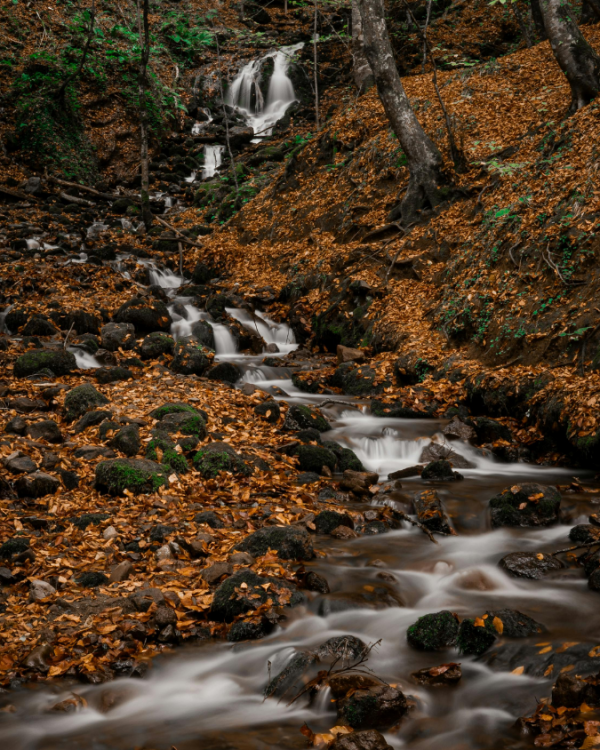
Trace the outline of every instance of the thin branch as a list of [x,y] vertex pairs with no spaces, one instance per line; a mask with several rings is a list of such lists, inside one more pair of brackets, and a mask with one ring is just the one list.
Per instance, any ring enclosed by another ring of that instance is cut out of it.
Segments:
[[64,95],[66,88],[71,81],[77,79],[80,75],[83,69],[89,50],[93,36],[96,11],[95,0],[92,0],[92,5],[90,11],[90,17],[88,35],[84,49],[78,66],[74,72],[66,78],[58,89],[55,94],[56,97],[61,97]]

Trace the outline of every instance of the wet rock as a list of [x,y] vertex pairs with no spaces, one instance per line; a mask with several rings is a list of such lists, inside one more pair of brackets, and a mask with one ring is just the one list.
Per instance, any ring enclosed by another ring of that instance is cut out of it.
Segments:
[[377,372],[373,369],[366,365],[359,366],[353,362],[347,362],[338,366],[329,382],[332,386],[341,388],[345,394],[353,396],[359,396],[374,395],[382,393],[385,387],[391,384],[387,381],[379,382]]
[[593,707],[598,707],[600,704],[600,685],[597,684],[597,679],[586,679],[574,674],[564,673],[559,675],[557,680],[553,687],[552,694],[552,705],[556,707],[578,708],[583,704]]
[[33,649],[26,657],[23,664],[29,669],[45,673],[49,671],[49,665],[47,661],[52,656],[53,650],[53,646],[44,642]]
[[29,595],[32,602],[39,602],[56,593],[56,589],[48,583],[42,580],[35,579],[30,582],[30,591]]
[[337,462],[336,457],[332,452],[320,446],[310,445],[299,445],[297,453],[300,471],[313,472],[320,474],[324,473],[322,467],[327,467],[332,471],[334,470]]
[[171,336],[161,332],[156,331],[147,335],[144,339],[140,348],[140,355],[143,360],[155,359],[166,354],[172,354],[175,346],[175,342]]
[[479,622],[471,619],[466,618],[460,624],[456,642],[457,647],[462,654],[479,656],[492,646],[496,640],[496,635],[492,630],[486,627],[483,620]]
[[446,514],[438,494],[433,490],[427,490],[415,494],[413,498],[413,503],[415,512],[420,523],[433,532],[449,534],[454,533],[450,520]]
[[218,562],[204,569],[200,572],[200,576],[210,585],[216,584],[219,580],[225,576],[229,576],[233,574],[233,565],[226,562]]
[[230,362],[222,362],[210,368],[206,375],[209,379],[230,383],[236,383],[241,378],[242,372],[238,366]]
[[134,424],[130,424],[123,427],[115,434],[109,443],[112,447],[130,457],[136,456],[141,447],[141,443],[139,435],[139,427]]
[[[230,622],[240,615],[257,609],[270,598],[275,606],[287,605],[294,606],[304,603],[304,597],[293,584],[268,577],[261,577],[249,569],[238,571],[221,583],[217,589],[214,596],[210,614],[213,619],[220,621]],[[267,589],[262,588],[270,583]]]
[[359,472],[364,472],[364,467],[352,449],[343,447],[336,443],[329,441],[323,441],[322,446],[334,454],[336,458],[336,471],[342,473],[348,470]]
[[598,659],[596,655],[597,641],[581,643],[558,641],[549,641],[544,646],[534,643],[529,643],[510,641],[499,641],[494,647],[483,654],[479,659],[493,669],[505,672],[511,672],[518,669],[520,673],[537,677],[553,677],[561,674],[561,670],[569,669],[567,674],[583,676],[598,673]]
[[423,669],[412,673],[411,677],[420,685],[431,687],[437,687],[454,686],[459,682],[462,676],[462,672],[460,664],[454,663],[448,663],[436,667]]
[[457,439],[465,441],[473,441],[476,437],[476,432],[474,428],[460,419],[458,416],[454,416],[448,425],[443,428],[442,433],[450,439]]
[[206,478],[216,478],[221,471],[229,472],[246,476],[251,473],[251,469],[241,458],[228,443],[214,442],[205,446],[195,454],[193,461],[195,468]]
[[253,410],[271,424],[275,424],[279,421],[281,413],[280,407],[278,403],[274,401],[268,401],[256,405]]
[[327,579],[323,576],[313,571],[307,573],[305,580],[305,587],[307,590],[323,594],[330,594],[330,588]]
[[445,461],[449,462],[455,468],[472,468],[475,466],[459,454],[452,450],[447,446],[432,442],[423,449],[419,460],[424,463],[428,462]]
[[338,734],[332,744],[329,745],[329,750],[392,750],[391,746],[387,744],[385,738],[377,730],[366,730],[344,734]]
[[121,582],[127,580],[133,572],[134,570],[132,563],[129,561],[123,561],[117,565],[112,568],[110,574],[110,582]]
[[165,415],[156,426],[156,431],[164,432],[168,434],[177,433],[188,436],[192,436],[200,440],[206,439],[207,433],[206,425],[204,417],[199,412],[192,412],[184,411]]
[[290,406],[286,415],[284,425],[284,429],[296,431],[299,430],[312,428],[316,429],[320,432],[325,432],[331,429],[331,427],[324,417],[308,406],[295,404]]
[[79,433],[82,432],[88,428],[102,423],[103,421],[112,417],[111,411],[95,410],[88,412],[77,421],[73,428],[75,433]]
[[350,362],[358,363],[364,361],[365,357],[365,352],[361,350],[348,347],[341,345],[337,345],[337,359],[339,364]]
[[121,349],[125,351],[133,349],[136,345],[135,328],[131,323],[119,323],[111,322],[104,326],[100,329],[101,347],[111,352]]
[[[341,666],[346,666],[350,663],[357,661],[366,653],[367,649],[366,644],[355,636],[347,635],[343,636],[337,636],[329,639],[318,647],[315,652],[317,658],[321,661],[339,661]],[[347,688],[339,693],[341,695],[346,695]]]
[[127,368],[118,366],[116,367],[103,367],[96,370],[94,374],[96,381],[100,384],[108,384],[120,381],[129,380],[134,377],[133,372]]
[[352,517],[348,514],[343,514],[336,511],[326,510],[318,514],[313,521],[315,528],[317,534],[329,534],[335,529],[340,526],[345,526],[354,529],[354,523]]
[[28,436],[35,440],[45,440],[50,443],[59,443],[63,441],[63,436],[57,423],[52,420],[44,420],[39,422],[28,424],[27,431]]
[[152,461],[145,459],[116,459],[103,462],[97,465],[95,472],[96,482],[96,488],[101,492],[105,492],[111,495],[122,495],[126,489],[130,491],[135,495],[142,494],[151,494],[167,483],[166,473],[164,467]]
[[534,526],[546,526],[555,523],[559,520],[561,497],[560,493],[554,487],[532,484],[515,485],[504,490],[489,501],[492,527],[509,526],[529,527]]
[[476,433],[476,443],[492,443],[498,440],[512,441],[512,435],[509,428],[497,421],[484,417],[479,417],[470,421]]
[[349,696],[337,700],[338,711],[343,723],[357,729],[388,728],[398,723],[408,710],[408,705],[404,694],[397,688],[386,685],[380,685],[353,691]]
[[15,489],[19,497],[26,498],[38,498],[55,493],[60,487],[60,481],[53,476],[40,471],[37,471],[26,476],[19,477],[15,483]]
[[405,407],[398,403],[388,403],[377,400],[371,401],[371,412],[373,416],[409,419],[420,419],[427,418],[431,416],[428,412],[419,410],[409,407]]
[[588,586],[591,590],[596,591],[600,591],[600,568],[596,568],[590,575],[588,579]]
[[377,535],[386,533],[390,530],[383,521],[379,520],[374,520],[367,523],[362,529],[362,534],[368,536],[373,535]]
[[192,324],[191,329],[192,335],[204,346],[214,351],[216,348],[213,327],[206,321],[202,320]]
[[547,553],[521,552],[515,552],[507,555],[499,561],[499,565],[505,572],[514,577],[518,577],[538,580],[549,574],[564,568],[563,563],[558,559]]
[[486,627],[501,636],[511,638],[523,638],[543,633],[545,630],[544,626],[537,622],[532,618],[516,610],[504,609],[486,612],[483,618]]
[[273,630],[274,626],[272,623],[264,618],[261,618],[259,622],[246,622],[242,621],[234,623],[228,631],[227,638],[228,642],[239,642],[249,640],[257,640],[266,637]]
[[305,651],[295,653],[284,669],[275,676],[269,683],[265,689],[264,694],[266,698],[270,697],[281,698],[287,695],[290,700],[302,689],[303,685],[301,679],[304,674],[313,663],[317,660],[313,653]]
[[70,390],[65,397],[64,406],[64,417],[66,421],[71,422],[97,406],[103,406],[110,401],[92,385],[87,382]]
[[96,571],[89,571],[83,573],[76,578],[76,581],[79,586],[86,588],[96,588],[100,586],[106,585],[110,582],[108,577],[104,573]]
[[209,368],[211,364],[211,360],[202,347],[187,343],[176,343],[173,351],[174,356],[170,366],[171,371],[179,374],[203,376]]
[[341,488],[350,491],[359,496],[371,496],[370,487],[378,483],[378,474],[371,472],[361,472],[348,469],[344,471],[342,479],[340,483]]
[[27,427],[27,422],[23,418],[19,416],[14,416],[5,426],[4,431],[7,433],[19,435],[24,435],[26,431]]
[[[254,131],[251,127],[243,126],[235,126],[229,129],[229,140],[232,148],[238,148],[247,143],[250,143],[254,137]],[[264,9],[260,8],[261,12]]]
[[144,298],[136,297],[123,304],[113,316],[113,321],[117,323],[129,323],[133,325],[137,333],[146,334],[158,331],[169,332],[172,322],[171,317],[166,305],[160,300],[153,298]]
[[410,646],[418,650],[429,651],[443,650],[455,645],[459,629],[458,619],[450,612],[445,610],[440,612],[426,615],[421,617],[407,629],[407,640]]
[[586,544],[600,541],[600,527],[590,524],[580,524],[570,529],[569,536],[569,540],[576,544]]
[[7,470],[15,474],[31,473],[37,471],[37,464],[28,456],[24,455],[19,452],[16,452],[6,457],[2,461]]
[[424,481],[451,481],[464,479],[463,477],[459,472],[453,471],[451,463],[447,460],[436,460],[427,464],[423,469],[421,473],[421,479]]
[[358,538],[359,534],[354,530],[344,525],[340,525],[333,529],[329,534],[336,539],[347,540]]
[[306,529],[296,526],[287,526],[266,527],[255,532],[235,546],[235,550],[248,552],[255,557],[264,556],[270,549],[276,551],[281,559],[288,560],[307,560],[313,558],[313,551],[312,540]]
[[16,378],[21,378],[33,375],[43,370],[50,370],[54,375],[59,376],[67,375],[77,368],[75,357],[71,352],[62,350],[54,351],[35,350],[27,352],[18,358],[14,365],[14,374]]
[[299,485],[310,484],[321,481],[320,475],[314,472],[303,472],[296,477],[296,483]]

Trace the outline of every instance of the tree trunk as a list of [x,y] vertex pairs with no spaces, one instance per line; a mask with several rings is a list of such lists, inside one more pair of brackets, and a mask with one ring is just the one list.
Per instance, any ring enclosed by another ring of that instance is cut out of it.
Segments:
[[569,114],[573,113],[585,106],[597,96],[600,91],[600,58],[584,38],[575,20],[571,9],[566,0],[541,0],[541,9],[545,28],[549,38],[554,56],[567,78],[571,87],[572,97]]
[[407,158],[409,171],[409,182],[407,191],[401,203],[401,215],[404,225],[416,219],[418,211],[427,206],[433,207],[441,202],[440,187],[445,182],[442,172],[442,157],[438,149],[422,128],[411,107],[398,73],[394,60],[390,41],[384,17],[384,0],[358,0],[363,27],[365,50],[386,114]]
[[531,13],[538,39],[541,41],[545,40],[547,37],[540,5],[541,0],[530,0],[531,9]]
[[141,0],[143,4],[142,10],[140,14],[140,0],[137,1],[138,31],[140,51],[139,80],[138,84],[139,102],[140,132],[141,189],[141,198],[142,220],[147,230],[151,227],[153,219],[150,206],[149,188],[148,119],[147,115],[146,98],[148,85],[147,70],[150,52],[149,23],[148,17],[149,9],[149,0]]
[[318,50],[317,46],[318,40],[318,15],[317,0],[314,0],[314,18],[313,41],[313,57],[314,79],[315,111],[315,115],[316,131],[320,130],[319,94],[318,83]]
[[354,80],[359,93],[362,94],[375,85],[375,80],[364,49],[364,39],[362,27],[362,21],[358,5],[358,0],[353,0],[352,5],[352,51]]

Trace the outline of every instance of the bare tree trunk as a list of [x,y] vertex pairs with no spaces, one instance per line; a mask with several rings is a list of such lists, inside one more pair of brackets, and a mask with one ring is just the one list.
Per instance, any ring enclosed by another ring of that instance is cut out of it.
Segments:
[[354,80],[359,93],[363,93],[375,85],[375,80],[364,49],[364,39],[362,27],[362,21],[358,5],[358,0],[353,0],[352,5],[352,49]]
[[[141,200],[142,220],[147,230],[151,227],[153,219],[150,206],[149,189],[149,152],[148,141],[149,137],[146,101],[147,87],[147,69],[150,52],[150,40],[148,15],[149,11],[149,0],[137,0],[137,15],[140,52],[139,79],[138,86],[139,100],[140,134],[141,188]],[[142,9],[140,9],[140,2],[143,2]]]
[[226,143],[232,171],[236,192],[236,202],[239,201],[239,186],[238,182],[235,162],[231,146],[228,115],[224,99],[224,93],[222,69],[222,62],[217,31],[215,29],[214,35],[217,51],[217,56],[219,72],[219,89],[225,127]]
[[600,58],[584,38],[577,24],[569,4],[564,0],[541,0],[541,9],[547,34],[555,57],[571,86],[572,100],[568,112],[572,114],[588,104],[600,93]]
[[543,16],[541,11],[540,2],[542,0],[530,0],[531,13],[538,39],[541,41],[545,40],[547,37]]
[[55,94],[57,98],[63,97],[69,83],[73,80],[75,80],[80,76],[88,54],[91,43],[93,37],[96,11],[95,0],[92,0],[92,5],[89,14],[89,23],[88,36],[82,54],[80,61],[75,71],[65,79]]
[[318,77],[318,53],[317,49],[318,37],[318,15],[317,0],[314,0],[314,18],[313,41],[313,57],[314,79],[315,111],[315,119],[317,132],[320,128],[319,98]]
[[533,42],[526,19],[524,19],[519,6],[517,2],[513,2],[512,5],[513,11],[520,27],[528,48],[532,48]]
[[428,0],[427,5],[426,19],[424,28],[423,33],[423,50],[422,73],[424,74],[426,69],[427,53],[428,44],[427,43],[427,33],[430,21],[432,5],[432,0]]
[[407,224],[414,220],[418,211],[427,206],[433,207],[441,203],[440,188],[445,182],[442,171],[442,156],[438,149],[422,128],[412,109],[396,68],[384,15],[384,0],[358,0],[362,20],[366,55],[369,61],[386,114],[408,160],[409,176],[408,188],[401,204],[402,223]]

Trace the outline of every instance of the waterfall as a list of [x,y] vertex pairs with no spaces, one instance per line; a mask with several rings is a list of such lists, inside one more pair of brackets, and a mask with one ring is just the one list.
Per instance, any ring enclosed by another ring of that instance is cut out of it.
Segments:
[[[296,99],[293,85],[287,73],[294,54],[303,47],[303,42],[295,45],[281,48],[245,65],[236,77],[229,88],[226,99],[228,104],[234,107],[243,114],[247,122],[254,130],[255,134],[262,136],[270,135],[274,126],[285,114],[288,108]],[[271,77],[265,103],[259,83],[259,78],[264,62],[271,57],[274,62],[274,69]]]
[[225,147],[221,145],[204,145],[204,165],[202,171],[202,179],[207,179],[213,177],[216,173],[222,162],[222,155]]

